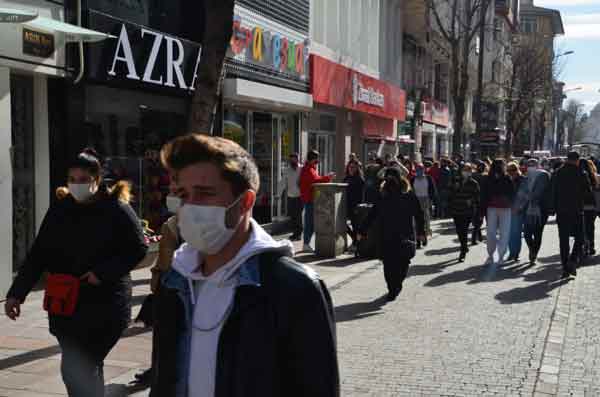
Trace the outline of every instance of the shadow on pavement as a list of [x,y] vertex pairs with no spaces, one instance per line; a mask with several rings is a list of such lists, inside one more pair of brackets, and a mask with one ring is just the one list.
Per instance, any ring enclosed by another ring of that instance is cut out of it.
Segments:
[[450,247],[439,249],[431,250],[427,250],[424,252],[425,256],[440,256],[449,254],[453,253],[457,253],[460,251],[460,247],[456,246],[452,247]]
[[434,274],[442,272],[445,268],[455,264],[459,263],[457,259],[449,260],[434,264],[426,265],[410,265],[409,270],[408,276],[421,276]]
[[363,262],[371,260],[369,259],[351,256],[345,258],[324,260],[312,254],[296,256],[294,258],[297,262],[305,264],[316,262],[318,266],[344,267]]
[[555,274],[555,280],[549,280],[536,283],[526,287],[515,288],[498,294],[494,297],[502,304],[513,304],[524,303],[549,298],[551,291],[563,285],[568,283],[571,279],[558,279]]
[[335,308],[335,315],[337,323],[357,320],[377,315],[382,314],[381,309],[387,302],[386,298],[388,294],[386,294],[370,302],[362,302],[339,306]]
[[[61,353],[60,345],[56,345],[29,351],[0,360],[0,371],[42,359],[45,359]],[[135,326],[127,329],[123,332],[122,338],[137,336],[149,332],[152,328],[139,327]]]

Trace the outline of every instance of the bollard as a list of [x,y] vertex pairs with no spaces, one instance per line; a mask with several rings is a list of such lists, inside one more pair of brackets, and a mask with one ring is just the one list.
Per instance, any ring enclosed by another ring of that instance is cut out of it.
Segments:
[[318,257],[329,258],[333,258],[344,253],[347,247],[346,206],[346,190],[347,184],[343,183],[324,183],[322,184],[314,184],[314,208],[315,252]]

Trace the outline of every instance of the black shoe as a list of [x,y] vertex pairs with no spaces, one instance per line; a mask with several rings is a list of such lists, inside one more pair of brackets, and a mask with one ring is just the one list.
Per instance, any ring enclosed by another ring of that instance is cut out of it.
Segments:
[[537,259],[537,256],[535,254],[531,253],[529,255],[529,259],[531,264],[535,264]]
[[565,270],[564,269],[561,277],[561,279],[566,279],[570,278],[571,275],[569,271]]
[[593,248],[592,247],[589,251],[589,255],[591,256],[595,256],[596,254],[596,250]]
[[466,251],[461,251],[458,259],[459,262],[464,262],[466,258]]
[[483,242],[484,240],[483,241],[483,236],[481,235],[480,234],[478,238],[479,242]]
[[577,275],[577,271],[575,267],[572,267],[569,272],[572,276],[576,277]]
[[473,246],[479,245],[478,244],[479,242],[475,239],[473,239],[471,243]]
[[422,243],[423,247],[427,247],[427,239],[425,239]]
[[137,385],[147,385],[151,383],[153,376],[153,369],[152,367],[140,373],[134,375],[135,379],[133,383]]

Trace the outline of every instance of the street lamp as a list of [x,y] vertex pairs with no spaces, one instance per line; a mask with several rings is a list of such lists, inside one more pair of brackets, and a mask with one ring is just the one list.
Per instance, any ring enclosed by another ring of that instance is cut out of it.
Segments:
[[563,93],[565,93],[573,91],[578,91],[583,89],[583,87],[582,86],[578,86],[576,87],[564,90],[563,89]]
[[558,58],[562,56],[566,56],[569,55],[574,54],[574,51],[567,51],[561,54],[556,55],[555,58]]

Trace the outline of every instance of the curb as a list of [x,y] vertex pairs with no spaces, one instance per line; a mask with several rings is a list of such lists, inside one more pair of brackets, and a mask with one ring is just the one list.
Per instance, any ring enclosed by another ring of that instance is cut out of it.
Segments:
[[575,280],[570,280],[570,282],[559,287],[555,301],[555,303],[547,333],[545,338],[540,367],[536,376],[534,388],[534,396],[556,396],[558,393],[559,374],[561,369],[562,359],[567,332],[567,328],[571,311],[571,304]]

